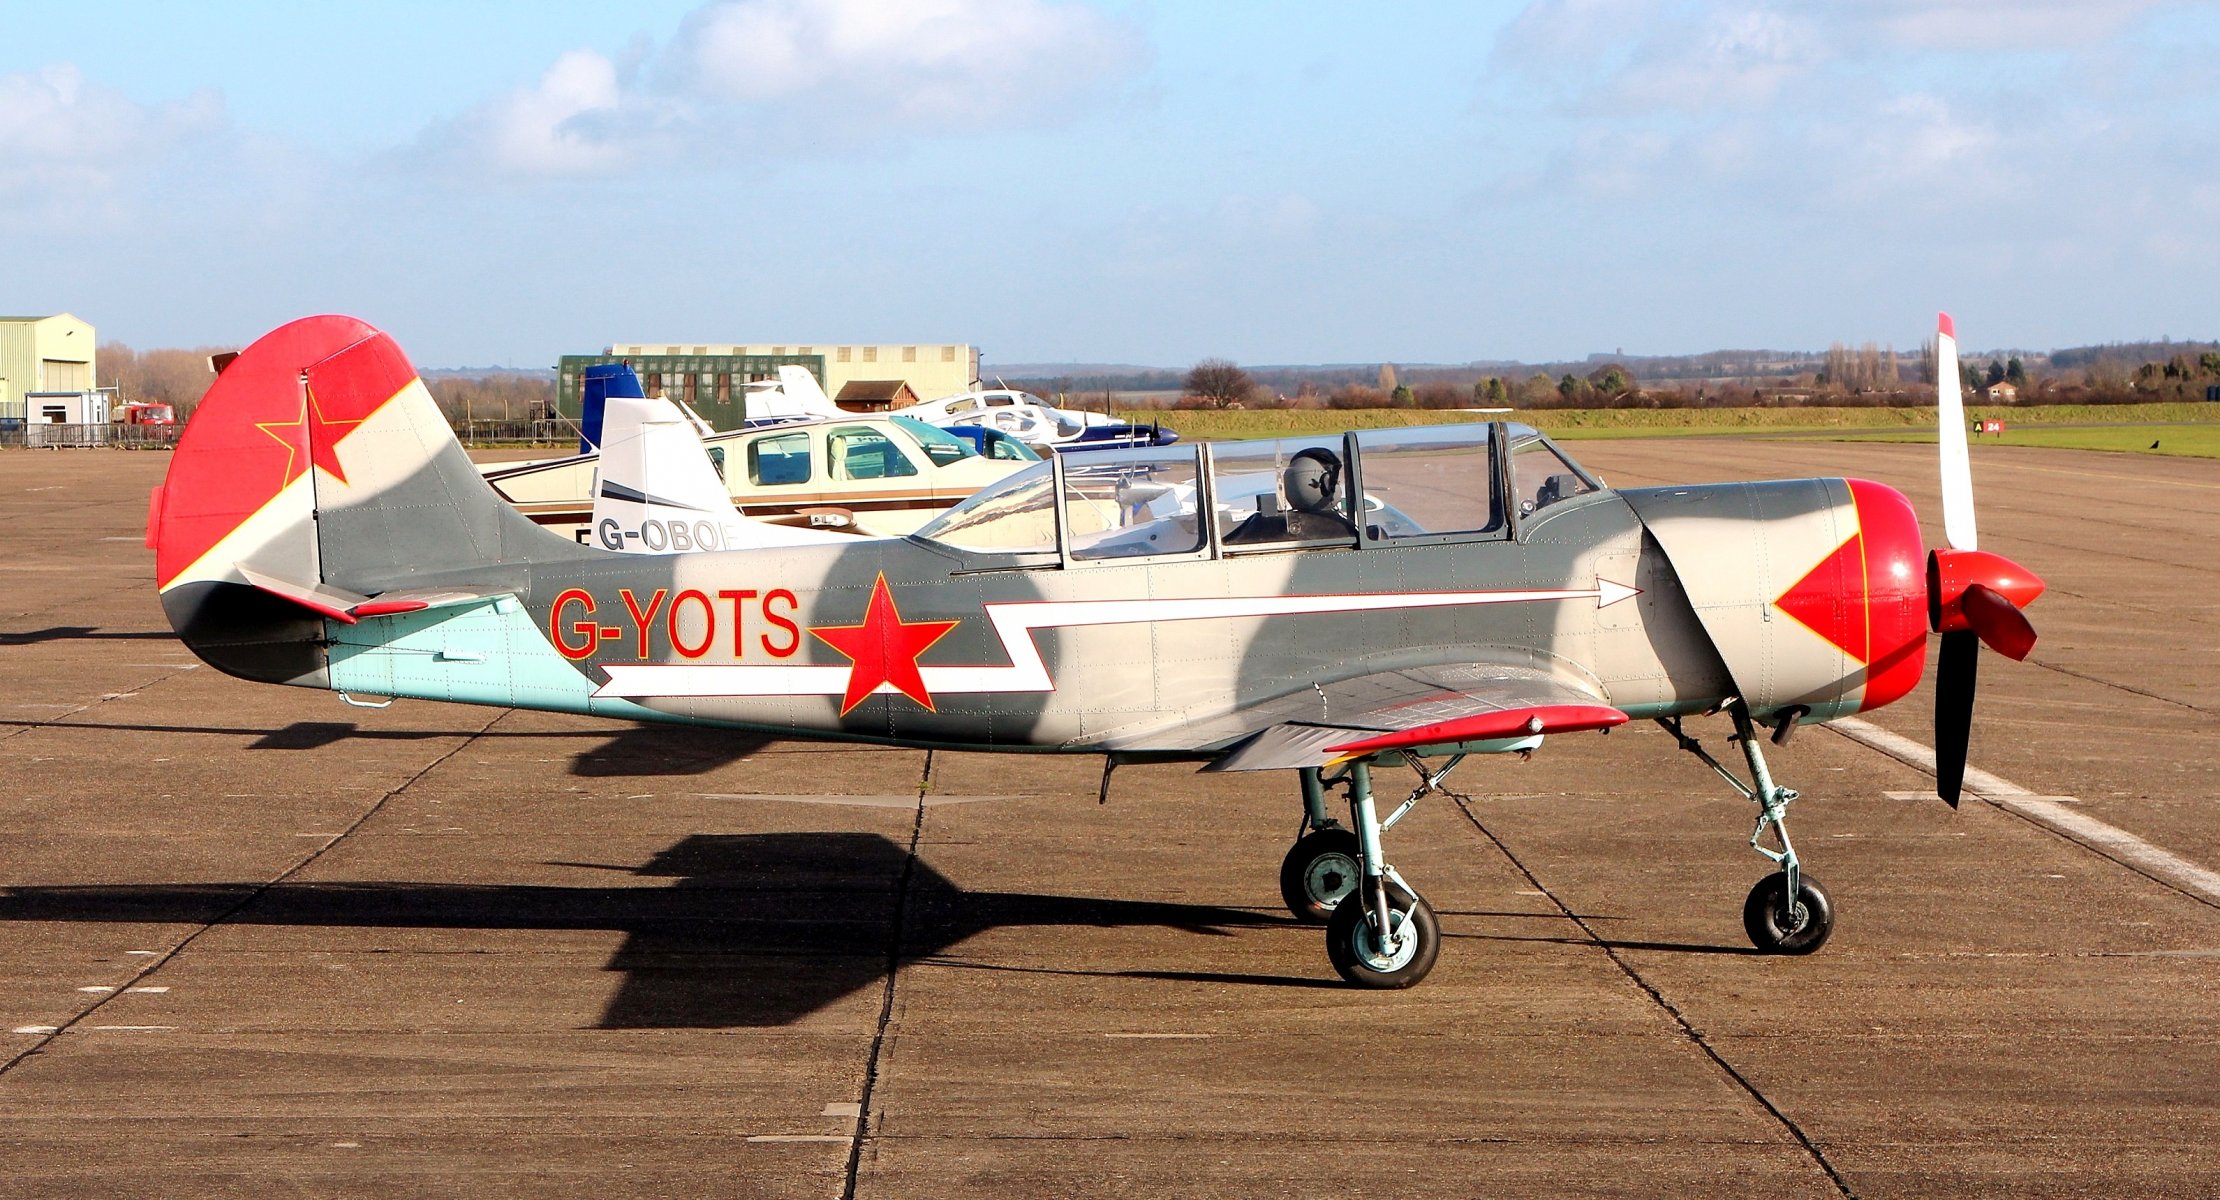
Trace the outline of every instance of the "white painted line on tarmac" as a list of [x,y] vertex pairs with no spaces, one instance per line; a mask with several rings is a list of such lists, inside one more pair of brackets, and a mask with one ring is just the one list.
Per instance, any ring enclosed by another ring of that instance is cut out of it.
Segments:
[[[2044,825],[2150,877],[2212,903],[2220,903],[2220,874],[2065,805],[2061,798],[2041,796],[1981,769],[1967,766],[1964,779],[1966,791],[2002,809]],[[1843,736],[1930,774],[1937,769],[1931,748],[1857,718],[1842,718],[1826,723]]]
[[15,1027],[12,1032],[18,1034],[42,1035],[58,1033],[58,1026],[48,1025],[26,1025]]
[[117,990],[114,986],[100,985],[91,985],[89,986],[82,986],[76,989],[81,992],[97,994],[112,993]]
[[125,954],[133,956],[156,956],[161,952],[150,950],[135,950],[125,950]]
[[129,989],[132,993],[153,994],[162,994],[170,991],[170,986],[142,986]]
[[833,1102],[825,1105],[821,1115],[829,1117],[852,1118],[860,1116],[861,1112],[861,1104],[854,1102]]

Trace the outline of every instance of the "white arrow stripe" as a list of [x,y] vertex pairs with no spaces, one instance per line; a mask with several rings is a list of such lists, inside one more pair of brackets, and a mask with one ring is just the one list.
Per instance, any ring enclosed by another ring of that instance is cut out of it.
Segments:
[[[1037,630],[1123,624],[1264,617],[1572,600],[1593,598],[1601,608],[1639,594],[1639,589],[1600,579],[1596,588],[1511,591],[1481,591],[993,603],[984,612],[1011,664],[1006,666],[922,666],[919,674],[929,694],[1038,693],[1056,689],[1032,632]],[[844,695],[851,666],[647,663],[605,665],[610,679],[594,694],[614,698],[685,698]],[[874,690],[881,695],[897,691],[889,682]]]

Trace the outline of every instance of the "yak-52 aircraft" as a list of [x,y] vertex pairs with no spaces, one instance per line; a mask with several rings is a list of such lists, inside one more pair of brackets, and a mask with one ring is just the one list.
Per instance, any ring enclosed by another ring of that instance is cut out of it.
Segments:
[[[1762,746],[1799,726],[1892,703],[1919,682],[1930,628],[1943,633],[1937,716],[1941,795],[1955,804],[1962,775],[1979,640],[2017,659],[2034,644],[2022,609],[2043,587],[2026,569],[1977,549],[1952,329],[1940,326],[1946,548],[1926,552],[1908,500],[1875,482],[1829,478],[1612,490],[1527,426],[1498,422],[1056,457],[1009,476],[907,537],[671,554],[616,553],[546,533],[499,499],[474,469],[395,342],[357,319],[320,315],[270,332],[223,369],[185,433],[149,516],[163,608],[186,644],[209,663],[240,678],[380,697],[415,697],[918,747],[1101,754],[1115,762],[1189,760],[1215,771],[1294,771],[1305,819],[1280,878],[1291,911],[1325,923],[1330,961],[1353,984],[1403,988],[1425,977],[1440,948],[1434,912],[1385,855],[1381,834],[1469,753],[1533,750],[1546,736],[1654,718],[1758,807],[1751,845],[1779,866],[1748,893],[1743,923],[1761,950],[1808,954],[1828,938],[1834,907],[1789,843],[1785,815],[1797,793],[1772,779]],[[1746,783],[1681,730],[1685,717],[1725,712],[1750,774]],[[1422,784],[1389,816],[1375,808],[1372,770],[1395,762],[1416,766]],[[1345,793],[1348,824],[1328,814],[1328,789]]]

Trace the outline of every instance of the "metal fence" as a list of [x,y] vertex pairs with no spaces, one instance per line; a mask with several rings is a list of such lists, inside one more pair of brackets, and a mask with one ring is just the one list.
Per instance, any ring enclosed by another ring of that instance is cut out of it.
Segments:
[[[185,425],[66,424],[0,419],[0,449],[33,448],[73,448],[174,449]],[[567,421],[478,420],[454,423],[457,436],[465,445],[473,446],[490,443],[522,443],[576,446],[579,436],[576,424]]]
[[0,421],[0,448],[70,448],[103,447],[134,449],[170,449],[175,447],[182,425],[72,424],[17,421]]
[[573,422],[561,420],[506,420],[481,419],[451,422],[457,436],[467,447],[487,443],[509,443],[520,442],[576,445],[580,436],[578,426]]

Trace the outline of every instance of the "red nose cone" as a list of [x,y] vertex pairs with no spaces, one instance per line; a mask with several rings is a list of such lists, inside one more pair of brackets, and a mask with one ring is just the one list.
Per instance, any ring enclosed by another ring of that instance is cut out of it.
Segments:
[[2023,609],[2041,595],[2046,586],[2040,578],[2011,560],[1989,552],[1974,550],[1937,549],[1929,553],[1927,567],[1928,615],[1930,627],[1939,632],[1952,632],[1971,628],[1965,609],[1966,589],[1977,584],[2010,602],[2012,607]]
[[1912,505],[1899,491],[1877,483],[1855,479],[1847,481],[1854,499],[1860,530],[1862,568],[1857,584],[1863,603],[1853,611],[1860,611],[1866,626],[1866,679],[1859,710],[1874,710],[1905,696],[1916,687],[1922,675],[1926,654],[1925,589],[1921,569],[1925,548]]

